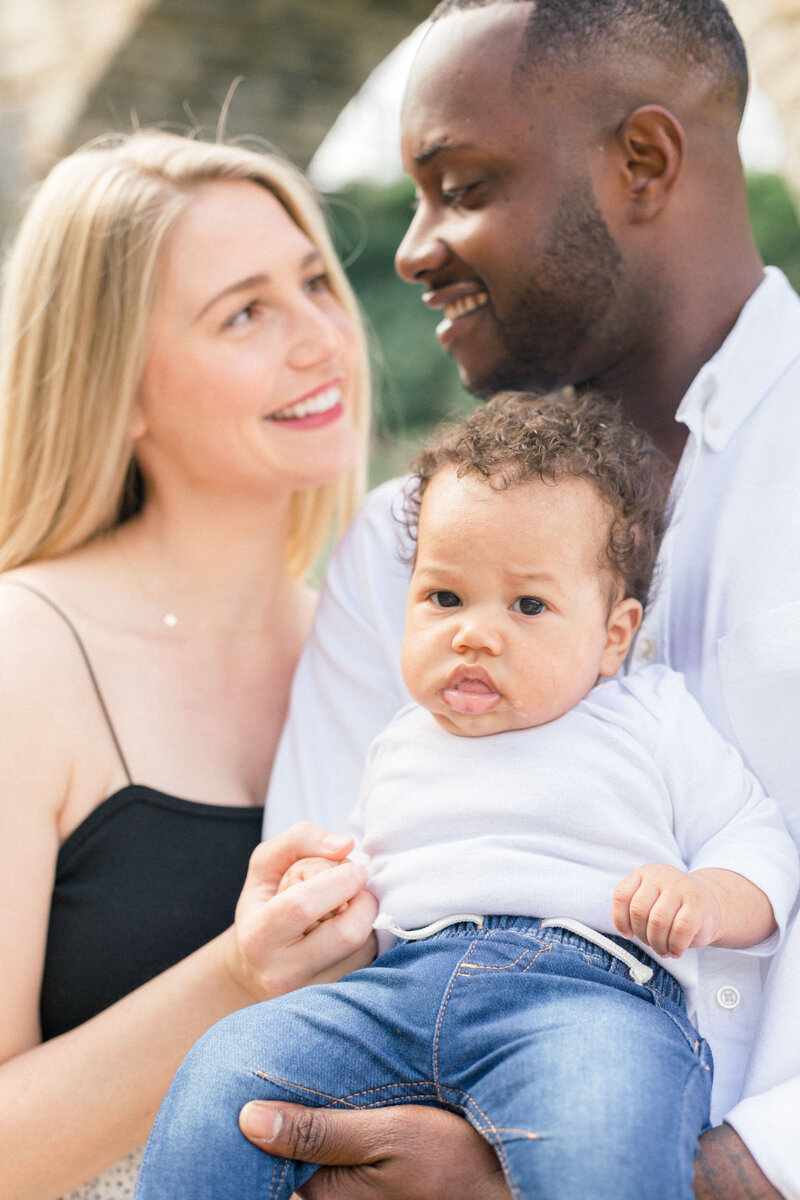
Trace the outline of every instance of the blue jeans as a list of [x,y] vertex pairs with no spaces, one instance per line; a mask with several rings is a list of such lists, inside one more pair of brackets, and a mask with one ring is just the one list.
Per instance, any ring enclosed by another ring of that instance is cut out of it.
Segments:
[[655,968],[647,985],[634,984],[622,962],[577,935],[528,918],[489,917],[480,931],[471,923],[452,926],[422,942],[398,942],[372,965],[335,984],[310,987],[234,1014],[211,1029],[187,1056],[165,1098],[146,1151],[135,1200],[225,1200],[229,1197],[285,1200],[315,1172],[316,1166],[273,1157],[252,1146],[238,1131],[238,1110],[250,1099],[272,1099],[337,1109],[373,1108],[409,1103],[444,1107],[463,1115],[494,1148],[513,1196],[531,1200],[691,1200],[693,1165],[699,1135],[707,1125],[711,1080],[710,1052],[686,1016],[680,984],[634,945],[614,939]]

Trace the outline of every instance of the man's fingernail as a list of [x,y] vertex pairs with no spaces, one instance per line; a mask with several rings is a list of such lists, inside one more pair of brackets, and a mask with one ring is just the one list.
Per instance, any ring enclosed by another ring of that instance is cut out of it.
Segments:
[[259,1102],[248,1102],[241,1111],[239,1123],[242,1131],[249,1137],[258,1141],[271,1142],[279,1135],[283,1122],[282,1114],[277,1110]]

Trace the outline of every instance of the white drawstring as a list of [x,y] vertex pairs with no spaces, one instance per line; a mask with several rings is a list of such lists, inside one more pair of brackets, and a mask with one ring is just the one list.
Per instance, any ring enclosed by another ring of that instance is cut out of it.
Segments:
[[482,915],[468,914],[457,914],[439,919],[424,927],[413,930],[402,929],[389,914],[379,913],[372,925],[372,929],[389,932],[396,937],[406,940],[419,940],[429,937],[448,926],[464,922],[477,924],[478,928],[483,928],[484,919]]
[[540,920],[540,927],[559,927],[575,933],[609,953],[627,966],[631,977],[635,983],[643,985],[650,981],[653,975],[653,969],[641,962],[633,955],[608,938],[573,918],[550,918]]
[[[578,935],[607,952],[628,967],[629,973],[634,982],[640,985],[648,983],[653,975],[653,969],[640,961],[632,954],[607,937],[573,918],[544,918],[540,920],[540,928],[556,927],[565,929]],[[452,925],[462,923],[473,923],[479,928],[483,928],[484,916],[474,914],[456,914],[439,919],[422,928],[407,930],[400,927],[389,914],[379,913],[372,925],[372,929],[388,932],[398,938],[411,941],[425,939]]]

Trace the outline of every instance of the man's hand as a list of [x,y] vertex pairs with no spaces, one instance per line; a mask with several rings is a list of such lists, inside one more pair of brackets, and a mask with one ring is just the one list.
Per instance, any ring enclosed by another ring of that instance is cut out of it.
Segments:
[[781,1200],[781,1195],[768,1181],[738,1135],[731,1126],[723,1125],[709,1130],[701,1136],[699,1152],[695,1164],[694,1192],[696,1200]]
[[[308,1109],[292,1104],[252,1102],[244,1107],[240,1116],[241,1131],[259,1148],[280,1156],[329,1165],[315,1174],[299,1193],[307,1200],[450,1200],[509,1200],[509,1193],[500,1165],[492,1149],[463,1118],[441,1109],[419,1106],[401,1106],[358,1112]],[[276,1132],[272,1126],[277,1115],[280,1127]]]

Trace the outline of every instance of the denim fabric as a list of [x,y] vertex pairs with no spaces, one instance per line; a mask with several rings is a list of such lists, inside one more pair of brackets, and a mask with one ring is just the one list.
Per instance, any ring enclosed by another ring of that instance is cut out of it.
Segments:
[[370,1108],[409,1103],[447,1107],[462,1114],[495,1149],[513,1196],[533,1200],[691,1200],[693,1164],[699,1134],[707,1124],[711,1082],[710,1052],[686,1016],[680,985],[636,946],[614,939],[655,968],[649,984],[635,985],[622,962],[575,934],[556,928],[541,929],[534,918],[490,917],[479,932],[471,923],[450,927],[423,942],[398,942],[372,965],[335,984],[305,989],[232,1015],[210,1030],[187,1056],[163,1104],[145,1154],[135,1200],[286,1199],[316,1171],[314,1166],[271,1157],[249,1144],[237,1130],[240,1107],[250,1099],[278,1099],[339,1109]]

